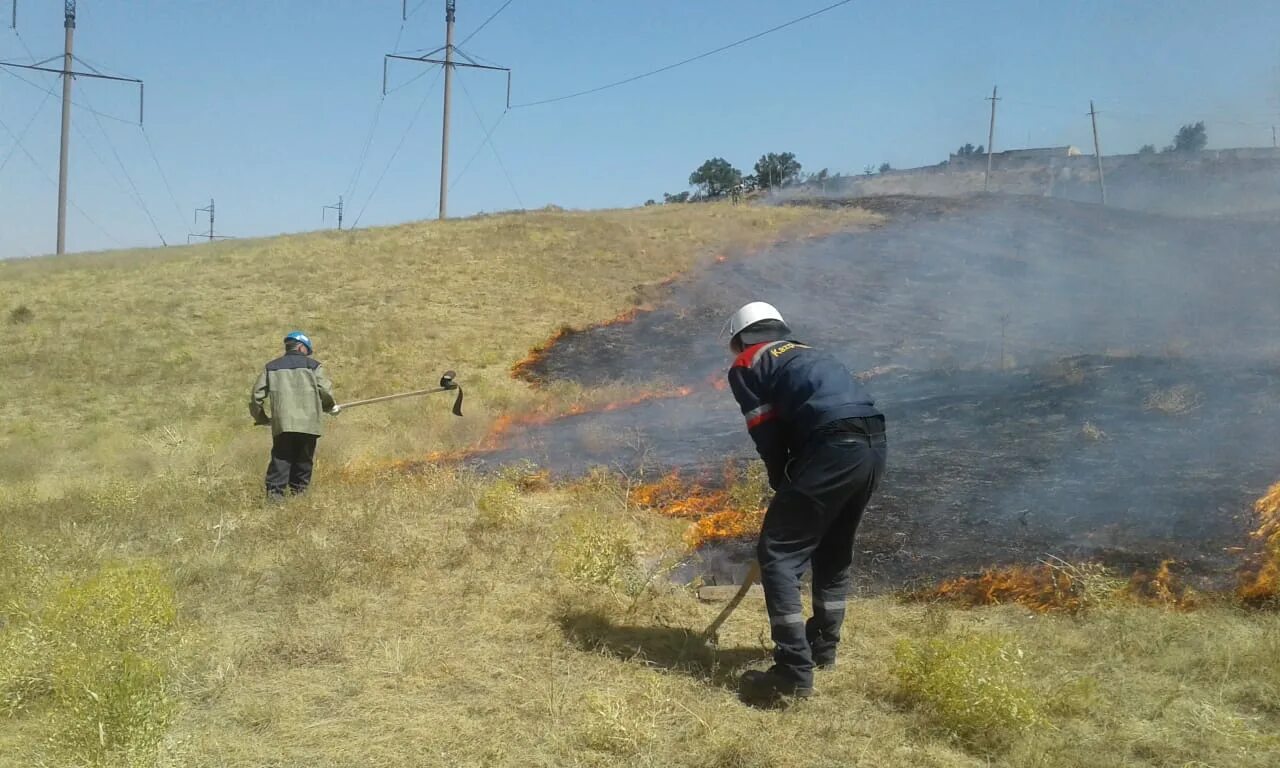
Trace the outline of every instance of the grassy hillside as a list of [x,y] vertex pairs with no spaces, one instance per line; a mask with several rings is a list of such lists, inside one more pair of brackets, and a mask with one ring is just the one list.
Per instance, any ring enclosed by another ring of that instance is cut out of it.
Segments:
[[[605,395],[563,386],[534,391],[508,377],[511,365],[560,326],[601,322],[645,299],[665,277],[717,254],[872,221],[865,213],[710,206],[674,206],[589,214],[552,212],[0,265],[0,384],[0,764],[243,766],[455,765],[478,766],[979,766],[1275,765],[1280,755],[1280,620],[1210,602],[1194,613],[1137,606],[1113,598],[1102,580],[1088,610],[1075,616],[1035,615],[1017,607],[965,611],[880,598],[854,601],[840,666],[818,678],[819,697],[780,712],[746,708],[731,693],[736,674],[767,659],[764,606],[748,600],[710,651],[695,636],[719,610],[664,582],[663,569],[681,552],[682,525],[639,510],[624,479],[601,475],[555,489],[526,467],[485,479],[438,467],[410,475],[387,468],[392,461],[472,444],[502,412],[565,407]],[[310,332],[344,399],[414,388],[455,367],[468,388],[468,418],[448,417],[446,401],[414,401],[342,415],[322,441],[314,493],[277,507],[260,500],[267,433],[249,427],[244,403],[253,377],[293,326]]]

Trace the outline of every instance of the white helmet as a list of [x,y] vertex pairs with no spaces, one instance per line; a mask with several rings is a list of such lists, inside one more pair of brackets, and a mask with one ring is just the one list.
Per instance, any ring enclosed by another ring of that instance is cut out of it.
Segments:
[[758,322],[766,320],[774,320],[786,323],[777,308],[765,302],[756,301],[746,304],[739,309],[728,319],[727,326],[728,335],[731,339],[750,326]]

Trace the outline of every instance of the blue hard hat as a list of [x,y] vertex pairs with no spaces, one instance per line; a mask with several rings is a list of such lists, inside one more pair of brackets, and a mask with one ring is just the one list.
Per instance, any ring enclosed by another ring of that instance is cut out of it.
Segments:
[[284,340],[285,342],[294,341],[301,343],[307,347],[308,352],[314,352],[314,348],[311,340],[306,334],[300,331],[293,331],[286,336]]

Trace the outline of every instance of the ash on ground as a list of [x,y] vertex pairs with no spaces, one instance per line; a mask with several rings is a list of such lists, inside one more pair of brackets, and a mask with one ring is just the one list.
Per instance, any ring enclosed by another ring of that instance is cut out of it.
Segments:
[[[518,432],[485,463],[529,459],[569,476],[599,464],[626,470],[706,469],[754,456],[732,398],[709,384],[722,380],[730,355],[716,332],[731,309],[751,299],[771,300],[782,309],[799,338],[828,348],[855,370],[869,370],[868,383],[889,420],[890,470],[860,530],[856,569],[863,586],[879,587],[950,576],[988,565],[1031,562],[1046,555],[1100,561],[1122,570],[1154,566],[1169,556],[1202,585],[1229,580],[1248,530],[1250,502],[1280,476],[1280,335],[1279,221],[1173,218],[1035,198],[979,198],[941,201],[876,200],[890,218],[882,227],[773,249],[746,259],[715,265],[672,286],[667,300],[634,321],[567,335],[528,370],[534,379],[570,379],[586,385],[657,380],[696,387],[691,397],[653,400],[610,412],[581,414]],[[731,580],[751,554],[749,545],[734,543],[708,548],[691,568],[713,581]]]

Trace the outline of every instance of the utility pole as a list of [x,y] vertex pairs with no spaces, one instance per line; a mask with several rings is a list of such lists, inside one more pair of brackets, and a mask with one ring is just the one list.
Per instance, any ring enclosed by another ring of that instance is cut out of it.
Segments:
[[18,8],[17,0],[12,0],[12,9],[11,24],[11,28],[16,30],[17,26],[16,24],[17,20],[17,6]]
[[336,205],[327,205],[322,207],[322,224],[324,220],[327,210],[336,210],[337,214],[337,230],[342,231],[344,205],[342,196],[340,195]]
[[989,134],[989,138],[987,148],[987,167],[984,179],[984,192],[989,191],[989,184],[992,166],[992,161],[996,107],[996,102],[1000,100],[997,95],[997,86],[993,86],[993,90],[992,97],[986,100],[991,101],[991,113]]
[[[209,230],[207,236],[209,243],[215,239],[214,229],[215,219],[215,203],[213,198],[211,198],[209,206],[205,208],[196,209],[193,219],[193,223],[198,223],[198,216],[201,212],[207,213],[209,221]],[[203,235],[188,235],[188,243],[192,237]]]
[[[31,64],[20,64],[12,62],[0,62],[0,67],[28,70],[61,75],[63,83],[58,191],[57,234],[56,254],[65,254],[69,164],[69,146],[72,106],[71,97],[73,80],[79,77],[137,84],[139,88],[139,126],[143,125],[144,111],[144,83],[140,79],[104,75],[73,55],[74,32],[76,27],[76,0],[64,0],[64,27],[65,33],[64,52],[61,57],[56,56]],[[76,61],[94,71],[75,71],[73,67]],[[46,65],[60,58],[63,63],[57,70]],[[13,1],[12,21],[16,25],[17,4]]]
[[448,170],[450,129],[451,90],[453,70],[453,40],[456,12],[456,0],[446,0],[446,35],[444,77],[443,110],[439,202],[439,219],[444,220],[447,216]]
[[[394,59],[441,65],[444,69],[444,82],[439,203],[438,219],[443,220],[447,217],[448,173],[452,77],[455,67],[462,67],[503,72],[507,73],[507,108],[510,109],[511,81],[511,69],[506,67],[480,65],[453,43],[454,27],[456,19],[456,0],[446,0],[446,44],[420,57],[403,56],[393,53],[384,55],[383,96],[387,95],[387,61]],[[466,63],[454,61],[455,52],[466,59]],[[430,58],[444,51],[444,60]],[[402,17],[407,17],[407,4],[403,4]]]
[[1091,118],[1097,165],[1101,197],[1101,202],[1104,207],[1107,203],[1105,182],[1103,168],[1103,160],[1100,148],[1098,129],[1096,120],[1097,112],[1091,99],[1090,104],[1091,110],[1089,114]]
[[1272,128],[1273,144],[1273,148],[1277,148],[1277,131],[1276,126],[1273,125]]
[[65,0],[64,11],[65,44],[64,49],[62,106],[57,225],[57,242],[56,253],[61,256],[65,251],[68,170],[69,160],[69,141],[71,125],[71,99],[73,78],[71,74],[73,63],[73,41],[76,24],[76,7],[75,0]]

